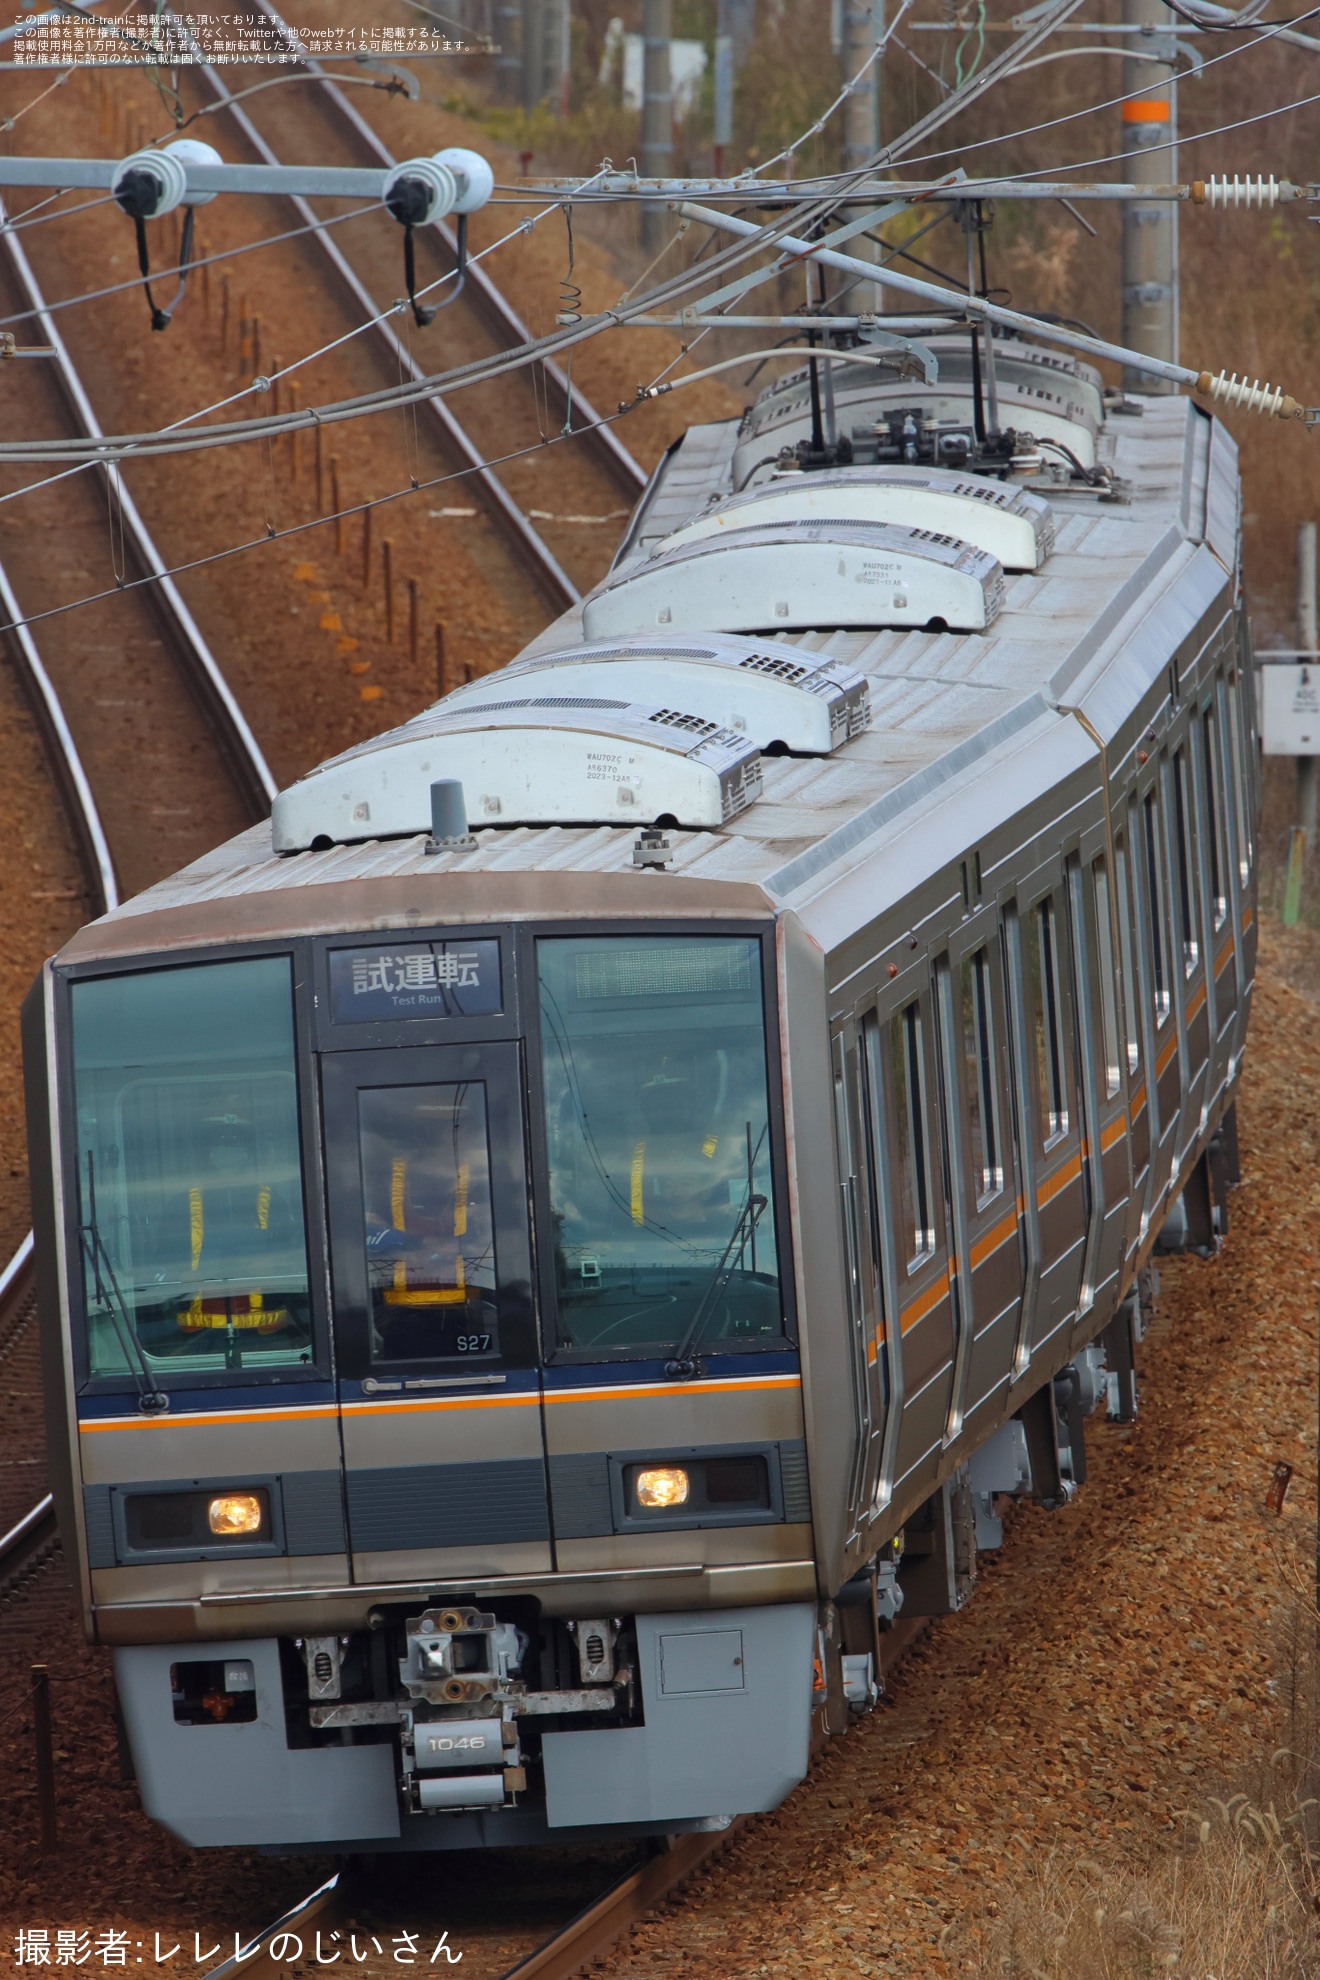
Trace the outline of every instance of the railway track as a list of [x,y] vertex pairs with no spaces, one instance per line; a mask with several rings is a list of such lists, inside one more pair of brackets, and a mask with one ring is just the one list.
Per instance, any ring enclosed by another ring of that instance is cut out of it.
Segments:
[[[536,387],[525,371],[465,395],[462,420],[446,398],[423,402],[441,452],[470,473],[469,485],[489,511],[520,565],[556,610],[575,602],[600,572],[587,567],[580,538],[557,551],[528,513],[542,456],[536,451],[497,474],[488,461],[510,451],[509,433],[524,430],[529,440],[539,429]],[[257,159],[271,165],[292,162],[332,162],[335,150],[353,162],[388,168],[397,161],[379,136],[314,61],[301,62],[318,85],[310,104],[281,99],[279,151],[258,120],[272,113],[240,105],[215,68],[198,63],[195,72]],[[331,234],[317,227],[318,214],[306,199],[289,199],[302,225],[317,229],[308,236],[356,315],[373,321],[373,340],[392,384],[402,376],[421,381],[428,370],[383,314],[398,286],[397,245],[374,224],[351,223]],[[569,508],[624,498],[630,506],[646,483],[645,471],[557,364],[544,364],[546,397],[566,421],[572,409],[583,431],[577,460],[566,465],[555,448],[554,487],[560,493],[570,487]],[[528,342],[530,331],[480,263],[468,264],[462,300],[441,322],[446,334],[445,362]],[[441,221],[419,230],[419,284],[453,270],[459,253],[454,233]],[[265,0],[247,0],[252,12],[276,29],[293,55],[303,53],[296,35]],[[343,242],[357,228],[351,254]]]
[[[98,629],[117,635],[107,645],[86,638],[85,620],[71,613],[30,624],[24,604],[76,598],[87,586],[86,554],[105,531],[105,512],[90,475],[79,475],[28,498],[37,520],[7,532],[0,591],[9,652],[41,732],[84,866],[89,902],[98,914],[119,905],[122,882],[134,892],[225,833],[264,813],[277,787],[265,758],[140,513],[114,468],[100,470],[125,563],[150,583],[128,590],[98,614]],[[23,372],[25,419],[71,423],[87,438],[100,437],[100,424],[20,240],[7,228],[0,232],[0,286],[25,306],[54,354],[52,368]],[[0,1535],[0,1601],[11,1600],[58,1543],[53,1498],[46,1492]],[[30,1231],[0,1275],[0,1358],[11,1352],[35,1315]],[[151,805],[144,799],[186,795],[195,802]],[[104,695],[107,684],[137,689],[135,693]]]
[[[740,1819],[721,1832],[671,1838],[669,1845],[625,1873],[547,1939],[503,1971],[498,1980],[570,1980],[588,1964],[604,1955],[617,1941],[722,1848],[744,1826]],[[249,1980],[278,1980],[288,1972],[288,1959],[274,1960],[270,1947],[292,1932],[302,1937],[310,1926],[328,1940],[371,1895],[362,1875],[350,1866],[316,1887],[309,1895],[253,1936],[239,1952],[203,1976],[203,1980],[234,1980],[240,1971]]]
[[[265,814],[278,787],[260,748],[118,469],[107,466],[61,480],[24,497],[6,544],[6,603],[15,628],[9,641],[30,688],[63,784],[98,800],[75,805],[80,841],[95,848],[97,894],[104,902],[107,882],[116,872],[124,892],[136,892],[186,857]],[[72,425],[83,438],[100,439],[103,431],[20,239],[7,226],[0,234],[0,280],[54,353],[53,361],[24,367],[24,419],[47,428]],[[73,602],[87,589],[90,572],[105,563],[107,547],[117,581],[131,573],[150,582],[129,588],[97,612],[98,631],[114,635],[108,645],[86,639],[86,621],[73,612],[42,621],[39,652],[27,601]],[[192,818],[193,830],[155,824],[143,838],[142,794],[155,795],[152,818]],[[198,770],[204,760],[213,772],[198,790]],[[133,762],[135,775],[125,780],[124,762]]]
[[[661,1846],[625,1872],[539,1944],[502,1970],[497,1980],[572,1980],[604,1956],[631,1930],[744,1831],[755,1818],[739,1816],[720,1829],[665,1838]],[[288,1971],[288,1962],[272,1960],[269,1947],[284,1933],[312,1923],[326,1938],[370,1903],[372,1894],[364,1873],[350,1861],[336,1876],[317,1886],[303,1901],[254,1935],[239,1955],[204,1975],[202,1980],[234,1980],[239,1970],[260,1980],[277,1980]],[[930,1625],[925,1618],[901,1621],[881,1638],[881,1677],[888,1677]],[[817,1729],[813,1751],[819,1751],[827,1741]],[[454,1951],[462,1953],[461,1941],[455,1940]]]
[[[601,423],[589,399],[577,387],[571,387],[563,369],[551,359],[544,366],[547,387],[558,413],[566,417],[575,404],[580,416],[586,444],[593,448],[615,476],[620,490],[634,497],[642,491],[648,477],[612,427]],[[389,170],[398,162],[378,134],[347,99],[341,87],[312,60],[303,65],[317,79],[322,100],[334,110],[336,120],[370,161]],[[480,263],[473,263],[466,274],[475,306],[497,341],[510,348],[529,341],[531,332]],[[245,0],[251,11],[275,27],[291,50],[302,52],[296,35],[269,0]],[[458,245],[454,231],[441,219],[426,230],[440,244],[451,266],[457,263]]]

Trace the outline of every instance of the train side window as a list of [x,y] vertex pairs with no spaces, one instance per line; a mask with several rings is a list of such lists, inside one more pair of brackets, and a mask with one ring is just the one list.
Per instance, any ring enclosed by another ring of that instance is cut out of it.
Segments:
[[881,1232],[885,1228],[880,1206],[881,1172],[878,1150],[883,1118],[883,1046],[881,1024],[877,1013],[873,1010],[864,1013],[862,1023],[862,1049],[860,1060],[864,1125],[865,1173],[872,1266],[877,1286],[882,1282]]
[[1154,1000],[1157,1023],[1162,1026],[1169,1016],[1171,1007],[1164,928],[1162,869],[1159,823],[1156,794],[1152,791],[1144,799],[1143,812],[1147,889],[1149,898]]
[[1121,1083],[1117,987],[1112,935],[1109,880],[1104,856],[1093,860],[1092,871],[1102,1029],[1103,1060],[1106,1096],[1111,1099],[1118,1093]]
[[1225,703],[1228,721],[1229,769],[1234,797],[1234,806],[1239,872],[1242,885],[1246,885],[1250,877],[1251,845],[1248,802],[1248,771],[1242,744],[1242,718],[1239,680],[1236,672],[1225,687]]
[[1202,737],[1208,822],[1208,850],[1211,905],[1215,932],[1223,925],[1228,906],[1225,883],[1226,860],[1223,839],[1225,823],[1218,752],[1217,718],[1213,706],[1208,704],[1202,714]]
[[1191,862],[1192,838],[1190,808],[1191,797],[1186,750],[1180,747],[1175,754],[1173,762],[1174,825],[1178,895],[1179,931],[1181,938],[1184,975],[1190,977],[1196,968],[1200,954]]
[[902,1223],[909,1272],[934,1253],[936,1242],[933,1212],[922,1018],[918,1002],[914,1001],[892,1018],[891,1053],[895,1118],[899,1157],[897,1175]]
[[1138,1026],[1138,982],[1135,970],[1132,937],[1131,897],[1126,844],[1121,834],[1115,841],[1115,869],[1120,956],[1125,1024],[1125,1044],[1129,1078],[1135,1078],[1140,1066],[1140,1042]]
[[973,1168],[978,1207],[1004,1187],[995,1074],[995,1058],[988,953],[984,946],[962,962],[962,1022],[966,1093]]
[[1035,939],[1027,945],[1031,984],[1031,1006],[1039,1113],[1043,1146],[1047,1148],[1068,1131],[1069,1121],[1066,1094],[1057,926],[1053,896],[1049,896],[1035,909]]

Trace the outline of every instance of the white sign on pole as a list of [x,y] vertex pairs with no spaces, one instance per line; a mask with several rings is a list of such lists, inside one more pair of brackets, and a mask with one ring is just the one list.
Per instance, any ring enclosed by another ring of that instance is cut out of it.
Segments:
[[1308,661],[1294,664],[1273,663],[1260,666],[1256,676],[1260,694],[1260,720],[1263,753],[1296,757],[1320,755],[1320,663]]

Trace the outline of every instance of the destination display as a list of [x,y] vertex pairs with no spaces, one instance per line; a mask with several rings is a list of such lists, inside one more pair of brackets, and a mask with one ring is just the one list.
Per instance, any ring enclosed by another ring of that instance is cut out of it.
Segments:
[[334,1022],[386,1022],[428,1017],[468,1017],[494,1014],[503,1009],[499,945],[495,938],[332,950],[328,953],[331,1009]]

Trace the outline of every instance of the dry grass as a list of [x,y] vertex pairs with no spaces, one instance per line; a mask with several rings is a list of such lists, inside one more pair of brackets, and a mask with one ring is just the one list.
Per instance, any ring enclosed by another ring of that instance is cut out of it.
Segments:
[[1276,1617],[1278,1718],[1274,1730],[1285,1737],[1222,1794],[1197,1792],[1186,1807],[1171,1811],[1169,1847],[1139,1863],[1111,1855],[1104,1860],[1052,1850],[1009,1890],[995,1916],[954,1922],[944,1945],[952,1970],[984,1980],[1147,1980],[1172,1973],[1184,1980],[1314,1980],[1320,1969],[1320,1615],[1314,1598],[1314,1566],[1281,1545],[1263,1513],[1262,1547],[1276,1556],[1286,1597]]
[[1313,1980],[1320,1952],[1314,1909],[1312,1864],[1296,1837],[1300,1814],[1259,1808],[1240,1795],[1227,1803],[1212,1799],[1192,1818],[1190,1843],[1165,1861],[1137,1873],[1088,1861],[1066,1867],[1050,1857],[1040,1864],[1030,1883],[1013,1895],[989,1931],[974,1934],[983,1944],[959,1947],[954,1932],[946,1943],[958,1971],[1003,1980],[1148,1980],[1148,1976],[1176,1973],[1188,1980]]

